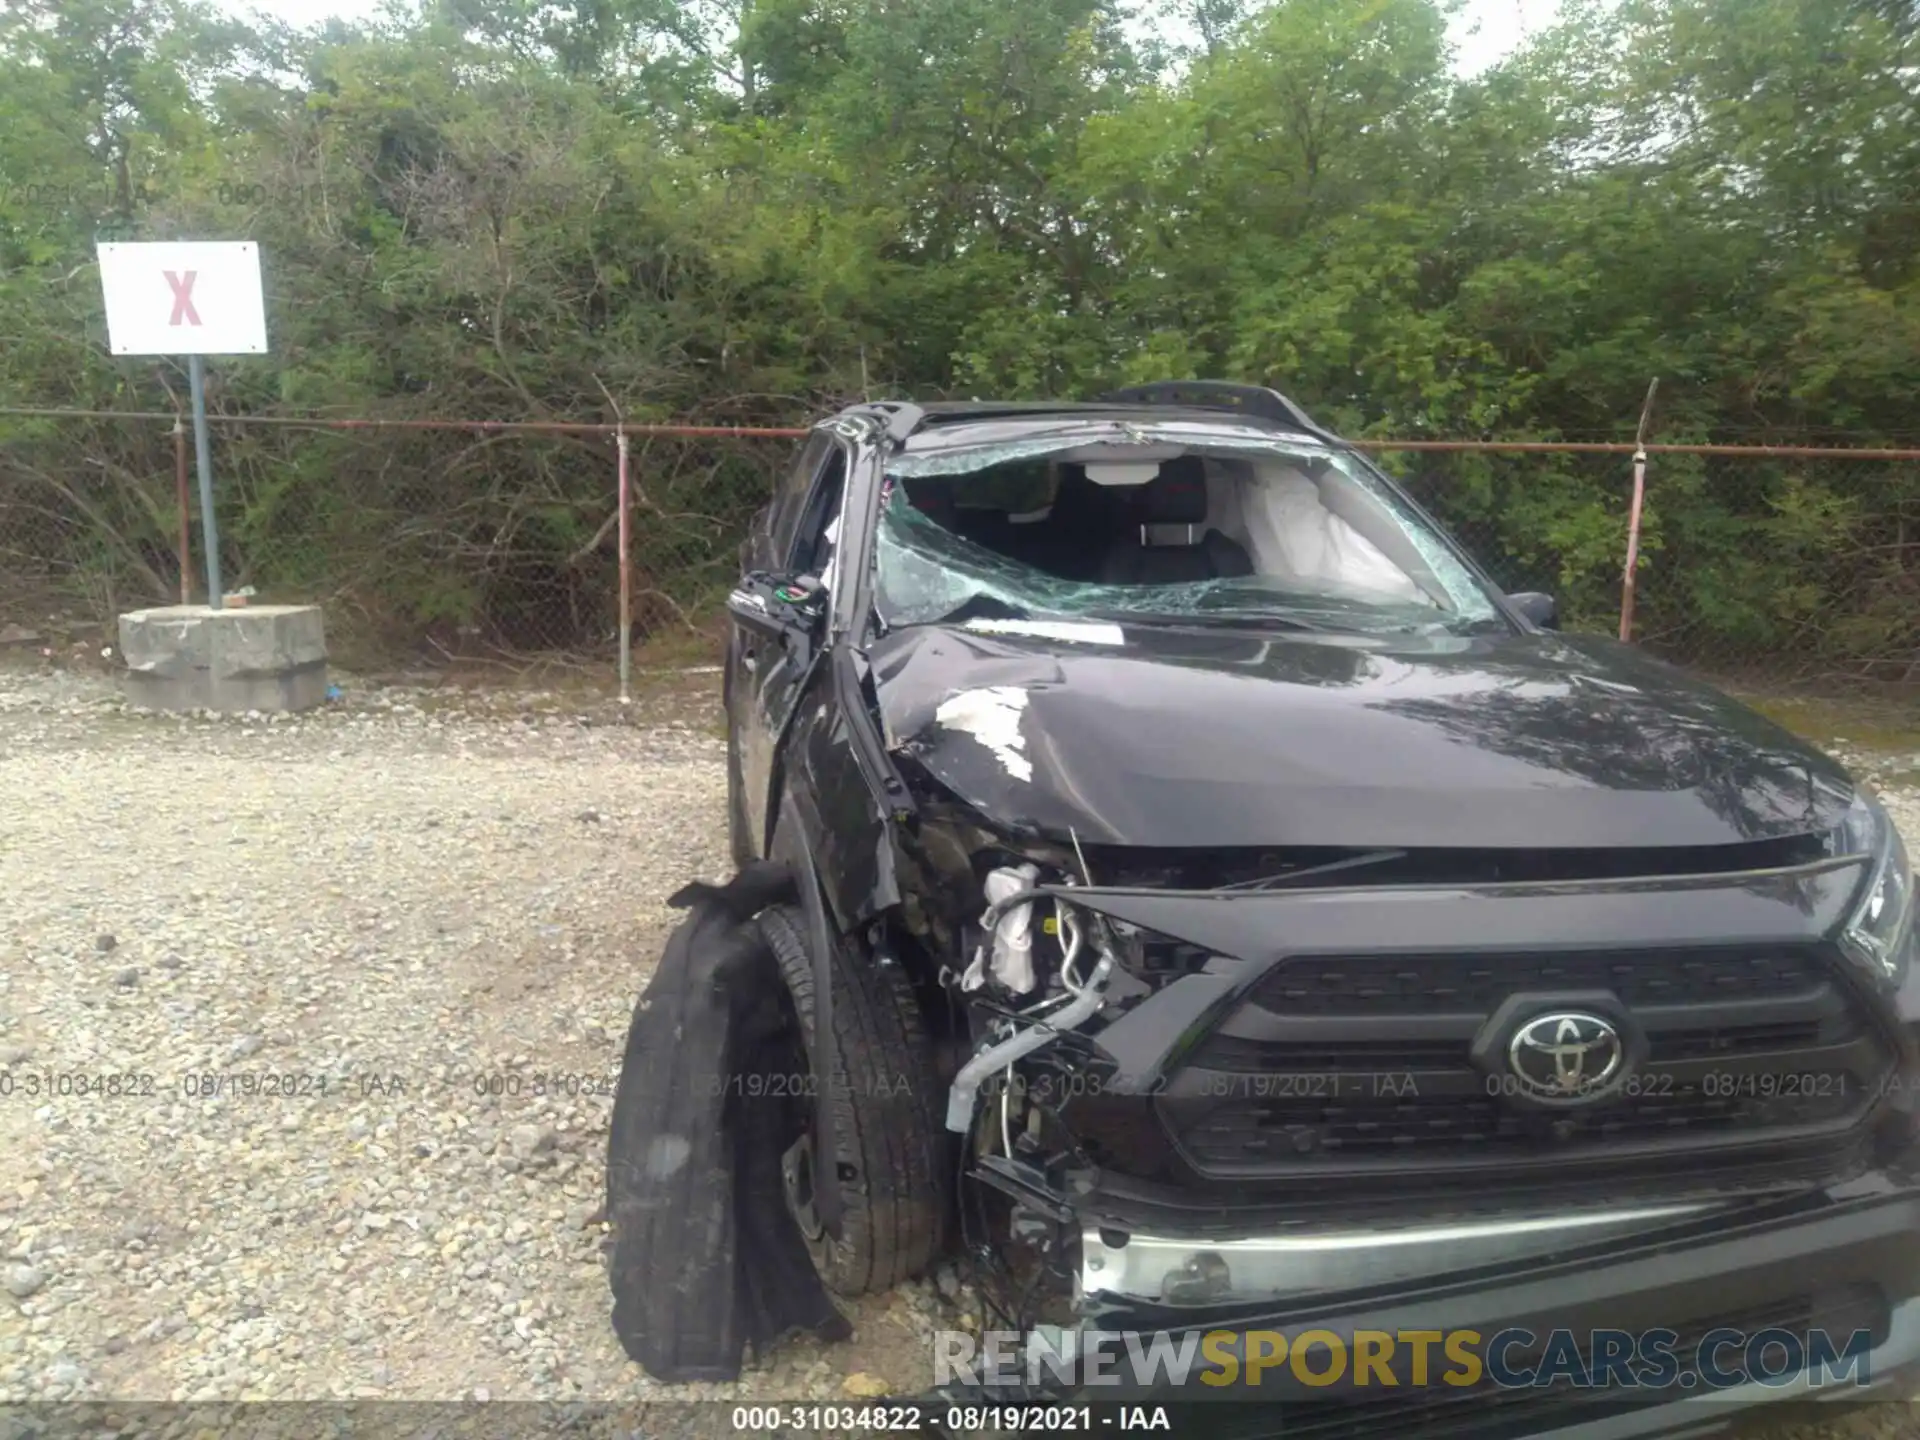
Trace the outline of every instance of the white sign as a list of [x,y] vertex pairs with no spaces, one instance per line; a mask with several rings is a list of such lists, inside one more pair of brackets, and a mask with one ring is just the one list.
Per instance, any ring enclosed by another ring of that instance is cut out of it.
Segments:
[[251,242],[100,243],[97,247],[111,351],[117,355],[221,355],[266,353],[267,343],[258,245]]

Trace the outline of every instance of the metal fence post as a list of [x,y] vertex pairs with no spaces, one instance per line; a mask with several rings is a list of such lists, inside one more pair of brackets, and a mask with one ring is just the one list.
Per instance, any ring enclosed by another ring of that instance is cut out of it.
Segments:
[[630,704],[631,644],[631,579],[629,473],[629,440],[625,428],[616,430],[617,460],[617,531],[619,590],[619,671],[620,703]]
[[1645,486],[1646,452],[1642,447],[1633,456],[1633,485],[1630,506],[1619,625],[1619,639],[1623,642],[1630,642],[1634,615],[1635,584]]
[[1619,637],[1622,642],[1630,642],[1634,615],[1635,591],[1642,517],[1644,504],[1647,457],[1645,442],[1658,382],[1656,377],[1650,384],[1641,414],[1633,458],[1633,485],[1629,516],[1625,563],[1623,574]]

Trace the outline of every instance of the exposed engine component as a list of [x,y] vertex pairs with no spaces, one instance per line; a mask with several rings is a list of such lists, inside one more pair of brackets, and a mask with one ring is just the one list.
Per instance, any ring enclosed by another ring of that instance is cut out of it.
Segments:
[[[1098,943],[1101,954],[1090,975],[1083,980],[1077,968],[1086,933],[1069,903],[1055,894],[1054,911],[1063,949],[1057,977],[1061,992],[1043,1000],[1018,1017],[1007,1017],[996,1028],[1004,1036],[963,1065],[950,1088],[946,1128],[962,1135],[972,1127],[980,1086],[997,1070],[1007,1068],[1010,1086],[1014,1063],[1085,1023],[1100,1009],[1116,960],[1111,948]],[[1037,866],[1000,868],[990,872],[983,884],[990,902],[981,922],[986,935],[967,976],[987,969],[985,957],[991,944],[993,977],[1015,993],[1028,994],[1035,986],[1031,930],[1033,902],[1036,897]],[[1001,970],[1004,943],[1008,973],[1023,984],[1008,983]],[[964,980],[963,988],[979,988]]]
[[1044,1046],[1090,1019],[1100,1009],[1106,980],[1115,965],[1112,955],[1103,954],[1084,988],[1073,994],[1061,1008],[978,1054],[962,1068],[951,1086],[947,1116],[947,1129],[964,1134],[971,1126],[979,1087],[988,1076]]
[[983,885],[989,902],[989,915],[998,915],[996,920],[984,923],[988,939],[981,944],[962,980],[962,989],[969,992],[980,989],[990,978],[1017,994],[1029,994],[1037,984],[1033,958],[1032,926],[1033,902],[1027,899],[1001,910],[1003,903],[1024,892],[1031,892],[1039,876],[1038,865],[1028,864],[1019,867],[999,867],[989,873]]

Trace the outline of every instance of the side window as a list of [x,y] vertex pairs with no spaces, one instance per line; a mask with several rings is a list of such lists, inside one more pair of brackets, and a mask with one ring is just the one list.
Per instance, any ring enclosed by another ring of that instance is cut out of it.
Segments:
[[802,445],[791,468],[780,482],[772,504],[769,525],[773,556],[783,558],[792,554],[802,510],[813,489],[813,483],[834,444],[832,438],[823,431],[815,431]]
[[797,573],[814,574],[831,583],[828,572],[838,536],[840,515],[848,470],[848,456],[844,446],[833,442],[807,499],[794,533],[789,569]]

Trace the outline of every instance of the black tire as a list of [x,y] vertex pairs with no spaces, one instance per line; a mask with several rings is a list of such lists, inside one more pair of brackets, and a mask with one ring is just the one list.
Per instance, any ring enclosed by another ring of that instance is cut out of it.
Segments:
[[[605,1250],[614,1305],[613,1325],[629,1355],[658,1380],[723,1381],[737,1378],[739,1349],[735,1308],[721,1297],[728,1272],[713,1259],[732,1255],[732,1210],[724,1196],[717,1203],[707,1176],[726,1155],[710,1118],[720,1110],[708,1087],[686,1073],[658,1043],[663,1033],[716,1052],[725,1044],[727,1024],[723,1009],[702,986],[653,983],[643,989],[630,1024],[610,1122],[607,1158],[605,1216],[611,1232]],[[644,1177],[647,1169],[673,1167],[670,1180]],[[694,1147],[673,1159],[675,1145]]]
[[[799,1030],[776,961],[751,923],[698,912],[681,925],[635,1009],[627,1038],[608,1136],[605,1211],[611,1233],[608,1257],[614,1328],[627,1354],[661,1382],[726,1381],[738,1378],[743,1346],[760,1352],[786,1334],[807,1330],[832,1340],[852,1333],[818,1278],[814,1260],[789,1211],[779,1162],[791,1135],[804,1133],[803,1101],[778,1083],[803,1068]],[[730,1173],[731,1190],[714,1179]]]
[[[896,967],[877,965],[841,942],[830,959],[835,1056],[829,1103],[843,1221],[840,1241],[823,1234],[807,1207],[797,1204],[793,1176],[788,1176],[787,1197],[821,1278],[830,1290],[845,1297],[884,1291],[925,1272],[941,1254],[948,1234],[951,1148],[942,1123],[942,1099],[924,1021],[906,976]],[[803,1043],[810,1047],[813,1033],[814,974],[806,940],[807,921],[799,906],[777,906],[761,914],[760,927],[777,960],[801,1021]]]

